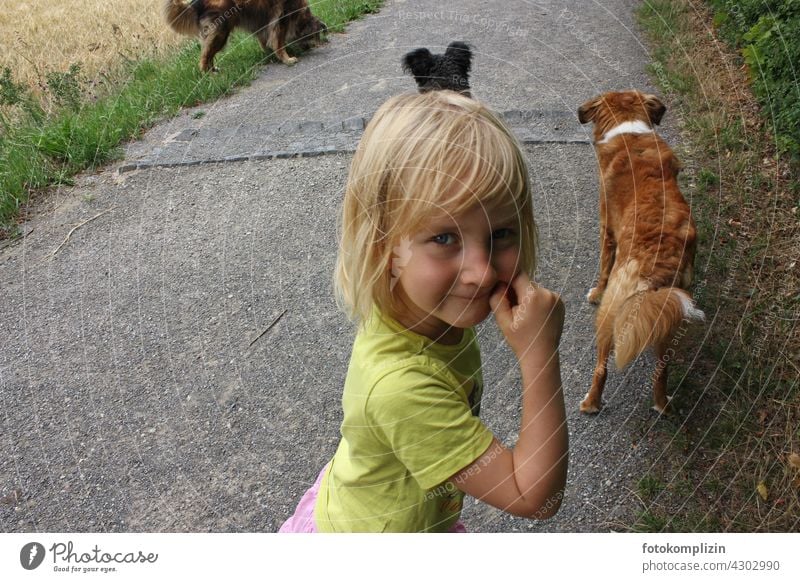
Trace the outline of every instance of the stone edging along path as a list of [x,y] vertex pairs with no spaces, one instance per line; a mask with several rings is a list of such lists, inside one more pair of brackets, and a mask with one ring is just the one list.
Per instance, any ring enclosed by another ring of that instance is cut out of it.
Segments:
[[[288,121],[266,125],[242,126],[231,128],[187,128],[168,138],[163,145],[152,150],[148,158],[128,160],[117,168],[119,173],[148,168],[181,167],[215,163],[231,163],[248,161],[308,157],[354,152],[370,116],[328,121]],[[566,111],[511,110],[500,114],[521,142],[526,145],[552,143],[577,144],[591,144],[587,134],[576,122],[574,113]]]

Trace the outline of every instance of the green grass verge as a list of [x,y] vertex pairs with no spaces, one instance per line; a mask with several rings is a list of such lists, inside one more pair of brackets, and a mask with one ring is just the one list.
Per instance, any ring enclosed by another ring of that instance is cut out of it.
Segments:
[[761,103],[765,116],[775,134],[780,149],[794,159],[795,164],[800,164],[800,46],[800,4],[793,0],[708,0],[714,9],[714,22],[723,38],[739,49],[749,69],[754,93]]
[[644,506],[631,530],[642,531],[796,531],[800,518],[800,475],[792,455],[800,452],[800,330],[797,324],[800,314],[800,279],[796,265],[800,247],[798,215],[800,188],[792,170],[796,161],[772,123],[764,123],[765,115],[752,91],[741,55],[713,39],[711,10],[700,0],[647,0],[638,11],[638,19],[652,41],[650,73],[665,94],[671,111],[683,121],[683,142],[677,153],[687,167],[681,175],[682,190],[690,201],[698,228],[695,297],[710,319],[706,327],[692,328],[685,341],[696,352],[690,366],[670,368],[670,389],[678,415],[650,427],[650,436],[664,453],[637,485]]
[[[255,38],[236,32],[217,59],[220,73],[204,74],[198,70],[199,44],[193,41],[175,55],[161,60],[147,59],[128,64],[121,76],[125,81],[106,87],[103,97],[93,102],[81,101],[78,68],[54,77],[51,86],[63,104],[56,112],[46,115],[24,87],[14,83],[12,71],[0,71],[0,115],[0,237],[16,234],[15,222],[32,191],[70,181],[71,176],[81,171],[94,168],[119,157],[121,143],[138,136],[158,120],[174,114],[182,108],[210,101],[252,81],[263,64],[274,59],[263,53]],[[311,4],[314,13],[327,24],[331,32],[343,31],[345,23],[364,14],[377,11],[383,0],[322,0]]]

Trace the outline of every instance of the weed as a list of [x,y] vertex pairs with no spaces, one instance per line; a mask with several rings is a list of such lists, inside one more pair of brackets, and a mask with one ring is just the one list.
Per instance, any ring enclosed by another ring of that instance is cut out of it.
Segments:
[[14,81],[9,67],[5,67],[2,76],[0,76],[0,105],[10,106],[14,106],[23,101],[27,93],[25,87],[21,84]]
[[652,499],[664,489],[664,485],[659,478],[649,474],[646,474],[638,481],[638,490],[641,497],[646,501]]
[[654,514],[649,510],[645,510],[638,513],[637,520],[632,527],[632,531],[639,533],[661,533],[671,531],[668,527],[669,520],[665,516]]
[[698,174],[698,188],[701,193],[705,193],[709,192],[711,188],[719,185],[719,177],[712,171],[705,168],[702,168]]
[[46,85],[54,100],[57,105],[74,111],[79,109],[81,105],[82,87],[84,80],[81,75],[81,68],[79,64],[72,64],[67,72],[50,72],[46,74]]
[[12,109],[17,108],[25,115],[27,119],[37,123],[43,119],[44,114],[43,110],[23,84],[17,82],[13,79],[10,67],[5,67],[0,78],[0,124],[2,124],[3,134],[7,139],[14,133],[13,118],[7,113]]

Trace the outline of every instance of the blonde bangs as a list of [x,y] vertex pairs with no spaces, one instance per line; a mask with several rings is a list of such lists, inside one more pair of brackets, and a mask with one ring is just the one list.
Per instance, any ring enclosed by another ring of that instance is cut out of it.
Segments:
[[352,320],[364,322],[371,316],[373,303],[380,311],[392,313],[393,298],[390,292],[391,259],[393,250],[403,236],[410,236],[435,214],[444,212],[456,215],[478,204],[488,209],[512,202],[516,206],[520,239],[520,269],[532,274],[535,269],[536,226],[534,222],[527,166],[517,141],[507,126],[479,102],[450,91],[437,91],[424,94],[399,95],[384,103],[369,123],[351,164],[340,227],[340,242],[334,281],[338,303]]

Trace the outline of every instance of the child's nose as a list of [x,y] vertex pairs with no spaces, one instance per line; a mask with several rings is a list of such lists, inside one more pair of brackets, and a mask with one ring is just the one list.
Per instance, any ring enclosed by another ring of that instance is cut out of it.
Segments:
[[492,262],[491,254],[486,248],[476,247],[466,249],[463,255],[463,263],[460,275],[462,285],[474,285],[481,288],[492,287],[497,283],[497,273]]

